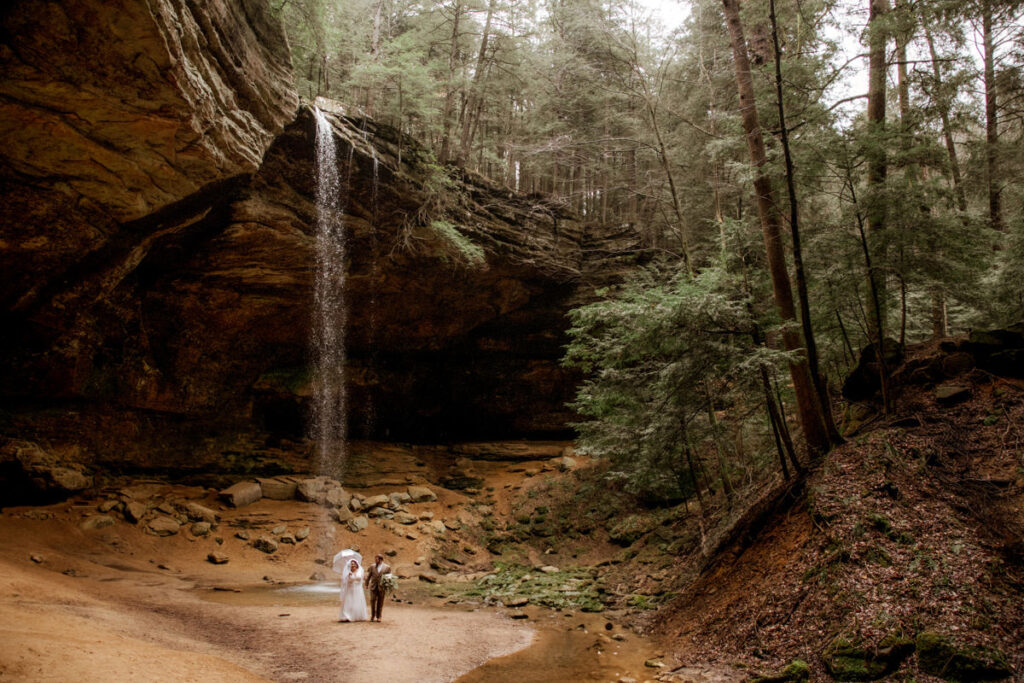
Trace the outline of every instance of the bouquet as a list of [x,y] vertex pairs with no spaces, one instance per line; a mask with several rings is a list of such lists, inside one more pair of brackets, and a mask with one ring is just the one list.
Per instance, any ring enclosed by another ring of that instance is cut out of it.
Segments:
[[396,590],[398,586],[398,579],[394,574],[389,572],[382,575],[380,579],[380,587],[385,594],[393,594]]

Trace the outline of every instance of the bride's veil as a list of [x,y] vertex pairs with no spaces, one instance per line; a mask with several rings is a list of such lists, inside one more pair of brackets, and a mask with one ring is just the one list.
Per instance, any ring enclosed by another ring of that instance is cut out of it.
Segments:
[[[343,585],[347,585],[347,582],[351,573],[351,561],[347,561],[344,566],[341,577],[341,581]],[[362,570],[361,564],[357,561],[356,577],[358,576]]]

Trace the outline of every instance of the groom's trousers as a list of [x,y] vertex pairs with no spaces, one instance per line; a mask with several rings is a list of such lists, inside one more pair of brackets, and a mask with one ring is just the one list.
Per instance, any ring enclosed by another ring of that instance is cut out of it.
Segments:
[[381,614],[384,601],[385,594],[383,590],[371,590],[371,618],[381,618]]

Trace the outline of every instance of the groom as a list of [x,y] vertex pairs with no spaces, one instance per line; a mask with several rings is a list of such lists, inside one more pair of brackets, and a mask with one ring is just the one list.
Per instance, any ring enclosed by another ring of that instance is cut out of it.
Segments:
[[391,572],[391,567],[385,563],[382,555],[377,554],[375,558],[375,564],[367,570],[365,580],[365,586],[369,588],[371,595],[371,621],[381,622],[381,615],[385,594],[385,589],[381,582],[383,575]]

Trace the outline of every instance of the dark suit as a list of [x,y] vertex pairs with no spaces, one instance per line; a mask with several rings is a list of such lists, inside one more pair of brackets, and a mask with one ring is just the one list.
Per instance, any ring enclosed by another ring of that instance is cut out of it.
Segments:
[[381,584],[381,578],[383,575],[391,572],[391,566],[383,562],[379,565],[371,565],[366,572],[365,585],[370,590],[371,596],[371,620],[375,619],[380,620],[385,594],[384,588]]

